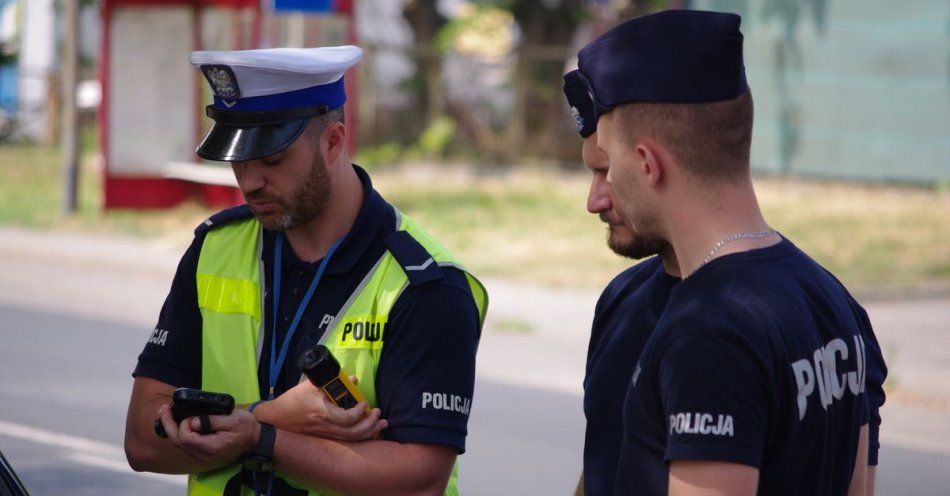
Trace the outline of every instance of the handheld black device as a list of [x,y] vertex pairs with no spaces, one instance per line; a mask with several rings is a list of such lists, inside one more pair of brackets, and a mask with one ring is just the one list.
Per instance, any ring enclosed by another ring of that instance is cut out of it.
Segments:
[[[322,390],[330,400],[342,408],[347,409],[354,407],[365,398],[349,378],[329,349],[319,344],[301,355],[298,364],[302,371],[314,385]],[[371,410],[367,405],[366,414]]]
[[[174,420],[178,423],[187,418],[203,415],[229,415],[233,410],[235,401],[231,394],[206,391],[189,388],[177,388],[173,394],[171,407]],[[160,418],[155,420],[155,431],[161,437],[168,437]]]

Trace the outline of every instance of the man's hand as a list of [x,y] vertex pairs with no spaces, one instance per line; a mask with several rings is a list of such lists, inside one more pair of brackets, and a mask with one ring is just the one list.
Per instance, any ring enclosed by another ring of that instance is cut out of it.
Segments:
[[259,435],[260,425],[253,415],[244,410],[235,410],[231,415],[213,415],[207,416],[212,433],[208,434],[201,434],[201,418],[191,417],[183,420],[180,424],[176,425],[169,405],[163,405],[159,410],[159,416],[171,442],[203,465],[214,466],[222,466],[237,460],[246,453],[255,449]]
[[343,409],[333,403],[323,392],[308,381],[305,380],[273,400],[262,403],[255,408],[253,414],[259,421],[269,423],[280,429],[302,434],[352,442],[377,438],[382,430],[388,426],[387,420],[381,419],[381,411],[376,407],[366,414],[366,402],[361,402],[351,409]]

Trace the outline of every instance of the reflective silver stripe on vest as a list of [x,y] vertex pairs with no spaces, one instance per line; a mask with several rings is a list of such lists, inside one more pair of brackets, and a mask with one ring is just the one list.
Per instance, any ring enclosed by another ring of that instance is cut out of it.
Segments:
[[[260,302],[261,314],[260,327],[257,346],[257,363],[259,368],[261,361],[266,325],[266,299],[267,295],[266,284],[266,274],[265,265],[263,261],[264,231],[263,226],[259,226],[258,244],[258,255],[261,286],[260,296],[262,301]],[[271,309],[276,312],[278,309]]]

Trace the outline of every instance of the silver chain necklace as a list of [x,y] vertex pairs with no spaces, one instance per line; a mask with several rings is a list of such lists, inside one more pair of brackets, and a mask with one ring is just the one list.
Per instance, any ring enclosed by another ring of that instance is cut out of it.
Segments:
[[751,239],[762,238],[776,233],[776,231],[770,228],[762,231],[743,232],[735,233],[728,236],[717,242],[700,264],[693,272],[694,273],[710,261],[717,252],[726,245],[733,241],[741,239]]

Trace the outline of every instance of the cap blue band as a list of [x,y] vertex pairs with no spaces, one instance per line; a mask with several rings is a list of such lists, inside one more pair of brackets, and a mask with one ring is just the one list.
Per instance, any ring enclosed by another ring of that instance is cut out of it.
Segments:
[[279,94],[254,97],[238,98],[234,104],[229,107],[225,104],[225,100],[215,95],[213,106],[218,109],[232,112],[253,111],[267,111],[314,106],[325,105],[331,110],[341,107],[346,101],[344,78],[341,78],[335,82]]

